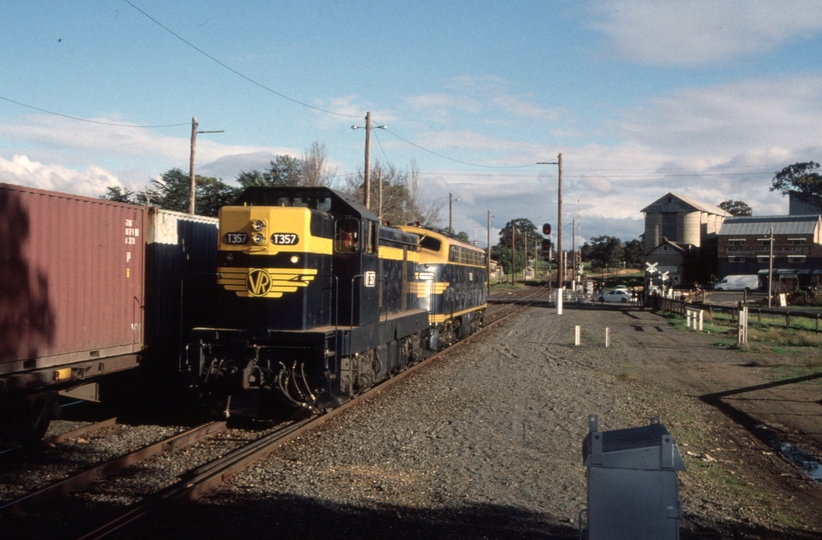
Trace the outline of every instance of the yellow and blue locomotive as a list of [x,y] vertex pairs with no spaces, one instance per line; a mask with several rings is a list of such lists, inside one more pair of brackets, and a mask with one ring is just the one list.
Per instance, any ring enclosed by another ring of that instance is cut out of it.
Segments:
[[[377,382],[417,362],[479,327],[485,305],[485,269],[483,251],[418,227],[394,228],[378,224],[377,217],[351,195],[323,187],[250,187],[235,202],[220,209],[217,280],[222,296],[215,301],[218,311],[213,328],[194,328],[186,357],[191,383],[211,405],[229,415],[266,416],[280,404],[317,411],[327,410],[369,389]],[[440,240],[441,251],[426,247],[432,237]],[[470,264],[465,265],[464,251],[471,251]],[[448,261],[449,253],[456,253],[460,260]]]
[[398,227],[403,231],[418,236],[421,250],[415,283],[411,285],[417,289],[421,307],[429,311],[429,321],[437,341],[436,345],[440,350],[481,329],[486,305],[487,275],[486,255],[484,251],[462,241],[447,233],[430,230],[415,225]]

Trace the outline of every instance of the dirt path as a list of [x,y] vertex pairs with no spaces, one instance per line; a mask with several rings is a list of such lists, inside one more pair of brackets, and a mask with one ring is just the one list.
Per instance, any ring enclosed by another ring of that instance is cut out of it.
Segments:
[[663,420],[680,443],[689,465],[689,474],[682,476],[683,493],[697,509],[709,509],[712,504],[752,521],[790,523],[796,519],[817,530],[822,526],[819,510],[822,499],[822,486],[789,462],[778,449],[780,444],[790,443],[795,453],[802,452],[820,457],[822,444],[821,369],[807,369],[817,365],[819,351],[809,348],[780,355],[772,355],[717,347],[718,335],[677,331],[662,318],[648,311],[602,308],[595,310],[567,310],[568,319],[583,326],[584,346],[591,347],[604,340],[605,326],[610,327],[613,347],[601,355],[601,366],[618,379],[628,381],[640,395],[658,408]]

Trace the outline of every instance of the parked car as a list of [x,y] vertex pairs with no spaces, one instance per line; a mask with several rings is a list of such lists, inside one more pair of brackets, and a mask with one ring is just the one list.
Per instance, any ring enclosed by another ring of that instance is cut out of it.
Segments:
[[600,296],[598,300],[601,302],[616,302],[627,303],[631,301],[632,297],[631,293],[629,291],[622,289],[614,289]]

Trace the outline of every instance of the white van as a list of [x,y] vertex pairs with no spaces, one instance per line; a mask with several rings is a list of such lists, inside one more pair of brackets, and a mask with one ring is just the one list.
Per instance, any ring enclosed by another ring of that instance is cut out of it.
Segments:
[[728,275],[719,282],[714,285],[714,290],[732,291],[745,290],[758,290],[760,286],[759,280],[757,275]]

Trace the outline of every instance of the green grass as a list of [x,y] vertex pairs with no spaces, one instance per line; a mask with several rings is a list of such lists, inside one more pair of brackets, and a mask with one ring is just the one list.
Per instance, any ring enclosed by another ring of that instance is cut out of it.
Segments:
[[[816,321],[797,317],[791,317],[791,327],[785,327],[785,316],[772,316],[763,314],[760,321],[755,313],[748,312],[748,339],[749,345],[769,345],[774,352],[779,352],[776,347],[822,347],[822,332],[816,332]],[[727,340],[736,343],[735,334],[737,323],[729,313],[716,313],[704,312],[703,331],[713,334],[724,334],[734,338]],[[673,314],[665,315],[675,328],[685,331],[689,331],[684,323],[684,317]]]

